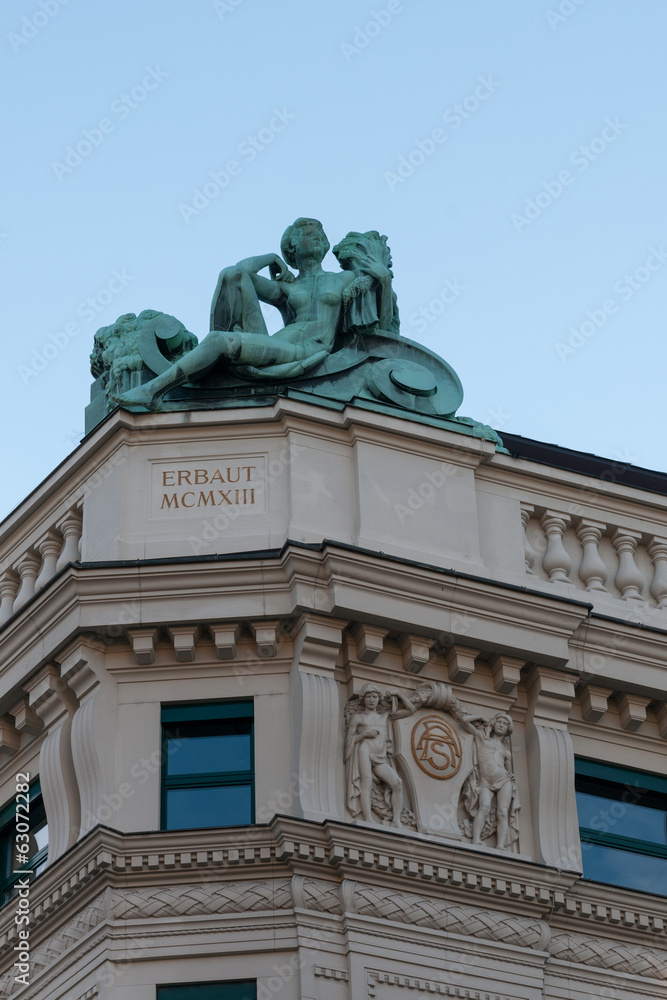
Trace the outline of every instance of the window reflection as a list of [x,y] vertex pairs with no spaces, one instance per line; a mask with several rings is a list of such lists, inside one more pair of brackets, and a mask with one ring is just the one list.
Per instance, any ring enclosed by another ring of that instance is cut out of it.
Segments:
[[584,878],[646,892],[667,895],[667,778],[594,761],[576,760],[576,796],[581,840]]
[[162,775],[162,828],[167,829],[190,829],[246,825],[254,822],[253,702],[248,700],[213,703],[200,703],[162,706],[164,764]]
[[[10,803],[4,811],[5,822],[0,828],[0,906],[16,894],[16,881],[22,877],[21,872],[30,872],[34,875],[39,874],[47,866],[48,846],[48,826],[38,782],[30,789],[30,814],[20,813],[16,818],[15,811],[15,803]],[[22,863],[18,860],[17,842],[27,844],[28,849],[25,853],[21,852]],[[17,834],[28,839],[17,841]],[[24,828],[26,823],[30,826],[27,832]]]
[[667,895],[667,859],[617,849],[595,844],[587,843],[582,845],[582,853],[585,877],[597,881],[641,891]]

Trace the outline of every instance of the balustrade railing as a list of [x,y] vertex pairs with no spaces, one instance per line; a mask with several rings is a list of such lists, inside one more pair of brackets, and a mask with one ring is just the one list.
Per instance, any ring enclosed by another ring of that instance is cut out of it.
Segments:
[[82,513],[80,508],[74,507],[53,524],[10,565],[0,574],[0,627],[51,581],[58,571],[68,564],[79,560],[82,529]]
[[573,516],[568,512],[521,503],[521,519],[524,531],[524,549],[526,573],[554,584],[570,584],[590,593],[605,594],[628,603],[641,603],[667,610],[667,537],[613,523]]

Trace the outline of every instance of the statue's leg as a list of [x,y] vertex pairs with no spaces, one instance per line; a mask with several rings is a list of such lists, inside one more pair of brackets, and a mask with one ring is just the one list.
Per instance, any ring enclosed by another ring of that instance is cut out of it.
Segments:
[[240,357],[243,334],[212,331],[200,344],[164,372],[148,382],[123,394],[119,399],[122,403],[142,406],[148,409],[158,409],[159,399],[164,393],[193,378],[205,375],[222,356],[236,360]]
[[220,273],[212,301],[210,330],[223,331],[239,331],[263,335],[268,333],[257,294],[249,274],[239,267],[227,267]]
[[497,796],[497,845],[498,849],[505,849],[507,846],[507,842],[509,831],[509,810],[512,798],[513,789],[511,781],[509,781],[499,789]]
[[493,798],[493,794],[487,786],[481,786],[479,793],[479,798],[478,811],[473,822],[473,833],[472,840],[473,844],[480,844],[484,826],[489,814]]
[[395,770],[388,764],[384,764],[376,765],[375,772],[378,778],[390,787],[392,808],[392,824],[396,827],[402,827],[401,816],[403,804],[402,780]]
[[367,822],[372,822],[371,794],[373,775],[373,770],[369,755],[368,748],[364,745],[365,741],[361,741],[357,751],[359,755],[360,795],[360,806],[363,820]]

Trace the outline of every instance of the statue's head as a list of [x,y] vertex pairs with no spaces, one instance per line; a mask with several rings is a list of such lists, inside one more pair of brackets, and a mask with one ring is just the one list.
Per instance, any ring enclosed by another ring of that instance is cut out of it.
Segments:
[[513,732],[513,721],[509,715],[505,713],[497,713],[491,720],[492,731],[500,736],[511,736]]
[[359,693],[359,697],[363,705],[367,707],[369,702],[373,703],[371,707],[377,707],[382,697],[382,691],[378,686],[372,683],[364,684]]
[[321,261],[329,250],[330,246],[322,225],[318,220],[307,218],[299,218],[286,229],[281,240],[281,250],[284,260],[292,267],[296,267],[299,253],[299,242],[302,235],[316,236],[316,241],[318,245],[314,254]]
[[431,684],[426,683],[422,683],[415,690],[410,700],[415,706],[420,707],[424,706],[433,696],[433,688]]

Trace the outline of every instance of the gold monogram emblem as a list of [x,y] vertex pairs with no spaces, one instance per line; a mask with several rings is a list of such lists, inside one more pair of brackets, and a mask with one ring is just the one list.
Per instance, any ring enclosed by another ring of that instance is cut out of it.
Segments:
[[413,756],[420,769],[428,775],[439,780],[445,780],[454,776],[460,769],[462,757],[462,749],[459,736],[444,717],[433,715],[423,718],[413,727],[411,740]]

